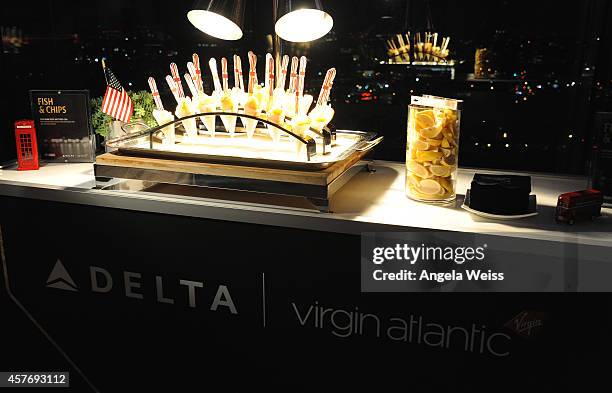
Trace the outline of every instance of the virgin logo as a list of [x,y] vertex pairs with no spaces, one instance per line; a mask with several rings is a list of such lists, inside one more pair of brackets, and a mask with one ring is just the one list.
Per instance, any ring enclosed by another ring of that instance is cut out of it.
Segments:
[[532,311],[522,311],[504,325],[509,329],[518,335],[525,337],[531,337],[537,334],[543,327],[546,317],[544,313]]

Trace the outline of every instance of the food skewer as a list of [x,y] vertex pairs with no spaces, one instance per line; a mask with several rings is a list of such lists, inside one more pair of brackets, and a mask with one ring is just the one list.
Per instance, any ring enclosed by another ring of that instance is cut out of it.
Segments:
[[185,80],[190,91],[192,95],[192,101],[194,101],[198,99],[199,95],[196,87],[191,75],[189,73],[185,73],[184,76]]
[[268,78],[269,68],[269,64],[268,60],[271,55],[270,53],[266,53],[264,65],[265,66],[264,77],[264,86],[267,91],[268,85]]
[[[233,97],[231,92],[229,89],[229,79],[227,59],[222,56],[221,65],[222,70],[221,74],[222,78],[223,93],[220,102],[222,111],[235,113],[238,109],[238,105],[237,100]],[[233,115],[220,115],[221,119],[226,129],[231,136],[234,136],[237,117]]]
[[331,90],[333,86],[334,81],[336,74],[336,70],[335,68],[331,68],[332,71],[330,79],[328,83],[329,83],[329,87],[326,92],[325,99],[324,97],[325,103],[328,103],[330,100],[330,96]]
[[[281,125],[284,123],[285,115],[285,110],[284,106],[285,102],[285,85],[288,65],[289,63],[289,55],[284,55],[279,65],[280,69],[276,70],[276,88],[271,89],[272,95],[269,99],[267,115],[268,116],[268,120],[276,124]],[[280,142],[281,131],[275,127],[268,127],[270,135],[275,143]],[[271,64],[274,64],[273,59]],[[272,82],[274,79],[272,75]]]
[[182,124],[185,130],[187,139],[190,139],[196,136],[198,131],[197,129],[196,120],[194,117],[188,118],[196,113],[191,100],[190,97],[180,97],[175,113],[178,118],[186,118],[182,120]]
[[204,92],[203,87],[203,83],[202,74],[199,57],[195,52],[193,55],[192,53],[192,58],[194,69],[195,76],[192,75],[194,81],[196,85],[198,92],[202,93]]
[[328,91],[331,89],[331,85],[332,73],[336,73],[334,68],[327,70],[320,92],[316,105],[324,105],[325,103]]
[[446,51],[448,46],[449,40],[450,42],[450,37],[446,37],[446,40],[443,46],[442,50]]
[[239,68],[239,64],[238,55],[233,54],[233,61],[234,81],[234,87],[243,90],[240,79],[241,79],[241,73]]
[[243,70],[241,61],[241,57],[238,55],[236,55],[236,58],[238,66],[239,75],[240,89],[243,91],[245,91],[243,74]]
[[172,77],[177,87],[178,95],[180,97],[185,97],[184,92],[181,81],[180,75],[176,63],[171,63],[170,66]]
[[[196,91],[198,94],[198,96],[204,93],[203,91],[203,87],[201,81],[201,73],[199,78],[198,75],[197,70],[192,62],[188,62],[187,65],[188,70],[195,87],[196,87]],[[200,83],[197,82],[197,80],[200,80]]]
[[[175,94],[175,98],[177,101],[177,107],[175,113],[176,116],[180,118],[187,117],[194,114],[193,105],[191,100],[189,97],[185,97],[180,77],[178,74],[178,69],[175,63],[171,63],[170,66],[172,77],[168,76],[166,78],[171,90]],[[187,134],[188,138],[194,137],[197,133],[196,121],[195,118],[190,118],[182,121],[183,126]]]
[[227,60],[224,56],[221,60],[222,70],[222,74],[223,91],[228,91],[229,89],[229,82],[228,65]]
[[274,66],[274,60],[271,54],[269,52],[266,56],[267,67],[266,81],[266,85],[268,89],[269,96],[273,96],[274,84],[274,77],[275,73]]
[[[274,104],[274,97],[275,67],[274,60],[271,54],[267,52],[266,59],[266,73],[265,90],[267,95],[268,95],[266,108],[266,113],[268,114],[268,118],[270,118],[270,113],[272,109],[272,105]],[[277,128],[269,125],[267,125],[268,130],[269,134],[274,141],[278,141],[280,140]]]
[[222,87],[219,78],[218,72],[217,63],[215,58],[211,58],[209,61],[209,65],[213,79],[214,87],[215,92],[220,92],[222,91]]
[[187,68],[189,73],[191,76],[194,83],[197,83],[197,76],[194,64],[192,62],[188,62],[187,64]]
[[[301,56],[299,60],[299,72],[294,79],[295,108],[292,117],[291,125],[293,133],[302,137],[305,136],[309,128],[311,120],[300,108],[305,108],[310,105],[309,100],[304,101],[303,92],[305,73],[307,61],[306,56]],[[295,149],[298,155],[303,148],[303,144],[297,138],[295,141]]]
[[[312,98],[304,97],[304,88],[305,74],[307,62],[307,58],[305,56],[301,56],[299,66],[299,72],[297,80],[297,91],[296,95],[297,97],[298,107],[295,113],[306,113],[312,101]],[[310,100],[310,103],[307,101]]]
[[249,73],[249,77],[253,77],[253,87],[252,85],[253,89],[255,85],[258,85],[258,78],[257,74],[256,69],[257,56],[251,51],[248,52],[250,67]]
[[163,104],[161,100],[159,92],[154,78],[153,77],[149,77],[148,79],[148,83],[155,103],[158,110],[164,110]]
[[175,139],[174,124],[170,124],[174,119],[174,115],[170,112],[164,109],[156,83],[154,77],[149,77],[148,82],[156,107],[152,112],[152,114],[158,125],[169,124],[161,130],[164,136],[162,143],[167,144],[173,145],[175,143]]
[[177,103],[178,104],[180,100],[180,97],[178,93],[178,88],[173,78],[169,75],[167,75],[165,79]]
[[[251,51],[248,52],[249,67],[248,90],[248,96],[244,105],[244,113],[253,116],[258,116],[260,112],[260,103],[257,97],[254,93],[255,86],[257,82],[256,66],[257,58],[255,54]],[[243,117],[241,119],[249,139],[253,137],[258,121],[259,120]]]
[[246,94],[244,90],[244,84],[242,76],[242,68],[240,56],[234,54],[233,57],[234,84],[234,87],[231,89],[234,100],[236,100],[238,107],[244,107],[246,100]]
[[400,46],[399,48],[403,51],[406,51],[406,45],[404,41],[403,36],[402,34],[397,34],[398,41]]
[[299,59],[295,56],[291,58],[291,67],[290,76],[289,87],[289,92],[294,93],[296,85],[295,84],[297,76],[297,72]]
[[333,117],[334,111],[332,107],[328,103],[336,72],[336,68],[332,68],[327,71],[316,105],[308,115],[311,121],[310,128],[321,132],[325,126],[327,126]]
[[284,90],[285,82],[286,82],[287,70],[289,61],[289,57],[288,55],[284,55],[282,59],[281,68],[281,69],[278,75],[277,88]]
[[249,64],[250,66],[249,70],[249,74],[248,93],[251,94],[253,93],[254,85],[258,84],[257,83],[256,65],[257,59],[254,53],[250,51],[248,53]]

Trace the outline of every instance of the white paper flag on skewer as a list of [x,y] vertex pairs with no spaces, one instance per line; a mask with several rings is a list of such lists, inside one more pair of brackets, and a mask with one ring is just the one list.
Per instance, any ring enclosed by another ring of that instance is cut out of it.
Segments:
[[280,72],[278,74],[278,79],[277,88],[283,89],[284,91],[286,82],[287,70],[289,61],[289,57],[288,55],[284,55],[282,59],[281,68]]
[[330,93],[332,88],[336,73],[336,69],[332,67],[331,72],[331,77],[329,81],[329,87],[326,92],[325,99],[325,103],[328,103],[330,100]]
[[178,93],[178,88],[173,78],[169,75],[167,75],[165,79],[177,103],[179,103],[180,99],[180,97]]
[[196,53],[192,54],[192,55],[195,77],[192,76],[198,90],[198,92],[203,93],[203,84],[201,67],[199,57]]
[[196,88],[199,97],[199,95],[204,91],[199,89],[197,81],[198,76],[194,65],[192,62],[188,62],[187,65],[188,70],[192,80]]
[[299,60],[299,72],[295,80],[295,115],[299,114],[301,106],[300,102],[302,99],[304,86],[304,82],[306,66],[307,61],[305,56],[302,56]]
[[248,94],[252,94],[254,90],[254,87],[257,83],[257,79],[256,66],[257,58],[255,54],[249,50],[248,54],[249,62],[249,75]]
[[220,92],[222,91],[222,87],[220,82],[219,77],[216,59],[212,57],[209,61],[209,65],[211,72],[215,89],[215,91]]
[[333,81],[333,75],[335,75],[335,68],[330,68],[327,72],[322,86],[320,92],[317,102],[317,105],[325,105],[329,96],[329,91],[331,90],[331,86]]
[[[266,79],[266,85],[268,89],[268,95],[272,98],[274,87],[274,73],[275,75],[274,66],[274,60],[271,54],[268,53],[266,57],[267,65],[266,70],[267,68]],[[271,102],[271,98],[270,99]]]
[[301,96],[303,95],[304,87],[305,76],[306,66],[307,60],[305,56],[301,56],[300,61],[299,67],[298,82],[299,95]]
[[228,65],[227,60],[224,56],[221,60],[222,70],[222,75],[223,91],[225,91],[229,90],[229,82]]
[[241,88],[240,81],[240,71],[238,67],[238,62],[237,58],[238,56],[234,54],[233,57],[233,61],[234,81],[234,87],[239,89]]
[[297,73],[299,60],[298,58],[294,56],[291,61],[291,69],[290,74],[289,87],[288,88],[291,93],[295,92],[296,84],[295,84],[297,77]]
[[188,73],[187,73],[183,75],[194,100],[198,98],[198,94],[197,89],[191,75]]
[[237,68],[239,79],[239,86],[242,91],[245,91],[243,73],[241,59],[242,58],[238,55],[236,55],[235,61],[236,59]]
[[163,104],[161,100],[159,92],[154,78],[153,77],[149,77],[148,79],[148,83],[155,103],[158,110],[164,110]]
[[269,60],[270,58],[271,60],[272,56],[270,53],[266,53],[265,62],[265,67],[264,82],[264,86],[268,91],[269,83],[269,77],[268,79],[270,63]]
[[184,92],[182,86],[181,80],[177,65],[175,63],[171,63],[170,66],[172,77],[177,87],[178,95],[180,97],[185,97]]

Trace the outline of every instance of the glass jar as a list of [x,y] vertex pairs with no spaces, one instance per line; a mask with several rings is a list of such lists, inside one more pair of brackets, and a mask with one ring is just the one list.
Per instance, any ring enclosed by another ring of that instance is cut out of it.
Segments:
[[456,195],[456,190],[459,144],[461,101],[452,99],[425,95],[412,97],[408,112],[406,164],[406,193],[408,197],[417,201],[443,205],[455,203]]

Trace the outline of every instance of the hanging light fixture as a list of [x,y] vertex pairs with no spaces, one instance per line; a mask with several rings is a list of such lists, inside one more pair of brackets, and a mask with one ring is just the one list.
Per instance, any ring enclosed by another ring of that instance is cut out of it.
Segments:
[[325,12],[319,0],[306,1],[294,0],[281,0],[278,14],[282,16],[276,21],[275,28],[276,34],[283,39],[287,41],[298,42],[306,42],[315,40],[322,37],[328,33],[333,26],[333,19],[329,14]]
[[227,40],[237,40],[243,37],[243,25],[245,4],[245,0],[198,0],[187,14],[188,20],[198,29],[207,34],[220,39]]

